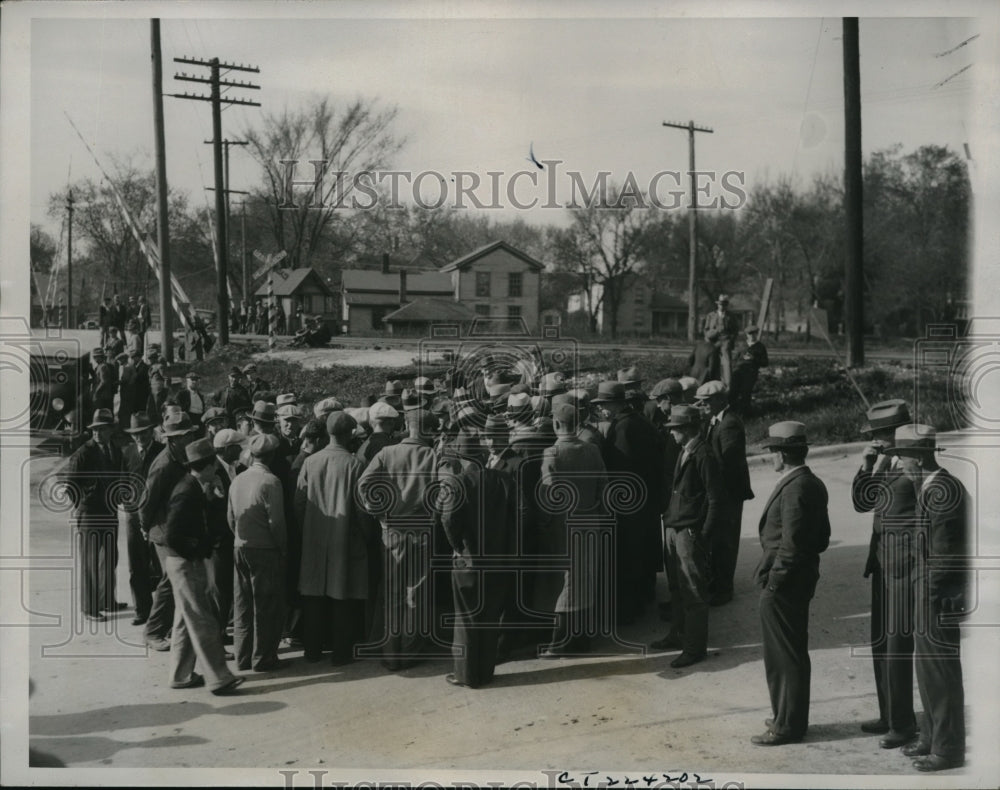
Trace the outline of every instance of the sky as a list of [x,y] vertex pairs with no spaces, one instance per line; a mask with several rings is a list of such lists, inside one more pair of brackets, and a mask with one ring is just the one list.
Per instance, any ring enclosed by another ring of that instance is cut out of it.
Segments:
[[[604,169],[619,183],[631,172],[643,187],[658,170],[687,170],[687,133],[661,126],[663,121],[694,122],[714,131],[696,135],[697,169],[744,172],[746,186],[786,174],[806,184],[818,173],[839,173],[843,166],[842,28],[840,18],[543,18],[420,19],[242,18],[235,2],[223,18],[163,19],[164,92],[196,91],[200,86],[171,79],[174,72],[197,70],[171,62],[180,55],[258,65],[261,74],[231,74],[259,84],[262,90],[233,92],[262,102],[262,108],[230,107],[223,112],[223,134],[232,139],[263,117],[326,95],[339,105],[360,97],[399,109],[395,131],[408,140],[393,162],[397,169],[504,173],[534,168],[527,160],[530,145],[538,159],[559,159],[563,170],[579,170],[588,184]],[[49,195],[64,191],[68,180],[99,176],[89,154],[66,120],[68,113],[107,166],[113,154],[152,168],[153,143],[149,21],[114,17],[119,5],[113,3],[102,18],[33,19],[30,52],[30,218],[58,235],[60,219],[46,216]],[[860,28],[864,154],[900,142],[906,152],[929,143],[949,146],[964,156],[981,38],[941,56],[979,32],[976,18],[862,18]],[[213,184],[210,104],[167,97],[165,103],[168,182],[189,194],[193,206],[213,199],[203,188]],[[244,190],[259,182],[260,172],[244,151],[231,149],[231,188]],[[505,199],[497,218],[521,217],[537,223],[566,221],[564,209],[516,210]],[[972,68],[937,86],[970,63]]]

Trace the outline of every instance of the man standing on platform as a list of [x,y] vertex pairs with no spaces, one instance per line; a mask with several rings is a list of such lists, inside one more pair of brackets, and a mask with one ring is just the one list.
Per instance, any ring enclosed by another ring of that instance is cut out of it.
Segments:
[[829,546],[830,526],[827,509],[828,497],[825,486],[804,463],[808,448],[805,424],[787,420],[770,426],[765,448],[772,450],[774,469],[780,476],[763,512],[759,528],[763,555],[754,574],[761,589],[760,610],[765,671],[773,715],[764,734],[751,737],[751,743],[763,746],[776,746],[801,741],[808,727],[811,669],[808,647],[809,603],[814,594],[819,575],[819,555]]
[[713,332],[717,333],[716,343],[720,356],[721,379],[727,388],[731,386],[732,354],[735,341],[739,333],[739,323],[737,317],[728,311],[729,297],[722,293],[718,298],[716,303],[717,307],[716,311],[706,316],[703,329],[704,333]]

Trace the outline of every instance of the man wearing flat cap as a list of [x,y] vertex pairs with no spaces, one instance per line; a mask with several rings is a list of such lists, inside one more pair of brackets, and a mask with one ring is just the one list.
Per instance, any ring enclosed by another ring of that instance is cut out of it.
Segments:
[[707,655],[708,633],[708,612],[709,555],[713,536],[724,524],[724,488],[717,458],[701,435],[702,412],[691,405],[678,405],[672,409],[667,425],[675,441],[682,449],[673,474],[672,486],[663,517],[664,537],[664,560],[671,601],[671,628],[667,635],[651,644],[651,648],[657,650],[680,649],[682,653],[670,663],[673,668],[683,668],[702,661]]
[[153,545],[155,553],[151,555],[152,579],[155,583],[151,607],[144,631],[144,640],[149,648],[159,651],[170,650],[170,644],[167,640],[175,615],[174,598],[170,577],[164,572],[163,562],[165,539],[164,528],[168,514],[168,505],[173,489],[187,472],[186,446],[196,439],[194,426],[187,415],[179,410],[165,417],[162,424],[162,434],[167,443],[165,449],[157,455],[150,465],[147,480],[147,494],[145,503],[139,510],[140,528]]
[[655,428],[641,413],[637,413],[627,399],[625,385],[620,383],[601,382],[597,396],[592,402],[602,407],[609,422],[603,449],[603,458],[609,477],[613,480],[616,472],[637,476],[642,482],[642,504],[634,513],[616,513],[616,604],[618,624],[627,625],[635,621],[646,605],[654,600],[656,575],[661,566],[662,549],[660,528],[662,459]]
[[226,412],[222,408],[213,406],[207,409],[202,416],[201,422],[206,438],[212,440],[219,431],[225,428],[228,420]]
[[[124,506],[129,572],[129,582],[135,607],[135,616],[131,625],[144,625],[148,618],[152,603],[151,564],[151,550],[147,539],[142,533],[137,500]],[[155,426],[146,413],[141,411],[131,415],[129,427],[124,430],[133,441],[123,449],[123,465],[125,472],[145,482],[148,478],[151,465],[165,446],[154,438]]]
[[716,344],[719,350],[720,364],[720,378],[727,388],[731,385],[732,353],[735,341],[739,333],[739,322],[735,315],[728,311],[729,297],[721,293],[716,301],[716,310],[705,317],[703,333],[713,332],[717,334]]
[[[215,473],[216,459],[214,447],[208,439],[198,439],[185,447],[186,474],[175,484],[168,501],[166,522],[163,526],[162,558],[164,570],[171,583],[175,605],[170,651],[171,689],[187,689],[207,686],[214,694],[221,695],[233,692],[244,680],[232,674],[227,665],[215,610],[208,593],[208,574],[206,561],[211,553],[212,540],[206,520],[210,490]],[[194,671],[196,662],[200,663],[204,676]]]
[[276,413],[278,424],[278,437],[281,443],[279,453],[292,460],[298,453],[300,441],[299,433],[304,422],[300,409],[297,405],[287,403],[278,407]]
[[388,582],[380,586],[380,598],[375,607],[375,622],[372,633],[376,640],[381,640],[384,666],[393,672],[418,663],[428,636],[432,602],[429,595],[430,556],[427,536],[433,536],[434,519],[424,495],[428,488],[437,478],[437,459],[433,446],[439,423],[432,413],[417,408],[405,414],[409,435],[397,444],[384,447],[374,456],[359,480],[358,490],[367,510],[381,521],[385,565],[383,573]]
[[761,590],[759,601],[765,671],[773,715],[764,734],[751,737],[751,743],[763,746],[776,746],[800,741],[805,736],[808,724],[811,666],[808,650],[809,603],[814,594],[819,575],[819,555],[829,546],[830,526],[827,509],[828,497],[826,487],[805,464],[808,447],[805,424],[787,420],[770,426],[764,446],[772,451],[774,469],[779,476],[758,524],[763,555],[754,573]]
[[964,689],[960,653],[960,621],[973,609],[968,568],[970,497],[963,483],[936,462],[936,430],[927,424],[903,425],[895,430],[894,446],[885,451],[899,457],[903,471],[917,485],[917,559],[915,568],[916,610],[920,615],[914,630],[915,671],[924,713],[918,739],[902,747],[903,755],[914,758],[913,767],[925,773],[964,766],[966,743],[964,712]]
[[272,434],[255,434],[247,441],[252,460],[248,469],[237,476],[230,486],[228,504],[228,523],[235,536],[234,650],[238,668],[242,670],[270,671],[282,666],[277,654],[285,615],[285,581],[288,539],[282,483],[268,467],[279,447],[278,438]]
[[294,500],[296,519],[302,526],[302,548],[298,590],[301,595],[305,660],[309,662],[320,661],[325,644],[332,646],[332,664],[337,666],[349,663],[354,659],[354,646],[365,637],[365,609],[372,587],[369,571],[372,564],[371,552],[378,552],[377,523],[359,507],[355,494],[365,464],[347,450],[357,424],[353,417],[344,411],[329,415],[327,426],[330,443],[306,458],[298,477]]
[[207,407],[206,398],[200,390],[200,374],[190,370],[185,377],[185,387],[177,395],[177,402],[190,417],[192,422],[196,426],[200,426],[202,417]]
[[359,448],[356,454],[366,467],[379,451],[384,447],[398,443],[402,437],[398,436],[395,431],[398,422],[399,412],[387,402],[379,401],[370,406],[368,412],[372,433]]
[[[120,608],[115,595],[115,573],[118,557],[117,546],[118,515],[113,492],[123,480],[121,452],[112,440],[115,424],[110,409],[97,409],[90,424],[86,426],[92,436],[71,455],[58,478],[74,507],[73,513],[74,537],[77,542],[80,586],[80,604],[83,616],[88,620],[105,621],[104,611],[116,611]],[[141,478],[134,479],[130,476],[126,481],[129,489],[127,500],[137,501],[141,494]]]
[[758,378],[760,368],[769,366],[769,362],[766,348],[759,338],[761,329],[755,325],[750,325],[744,331],[746,338],[746,345],[738,355],[732,371],[731,398],[731,405],[737,413],[744,417],[750,414],[752,394]]
[[696,402],[707,418],[705,430],[706,440],[719,460],[726,492],[725,527],[716,533],[711,555],[712,579],[710,584],[711,604],[715,606],[726,604],[733,598],[734,582],[742,523],[744,501],[754,498],[746,455],[746,436],[743,422],[729,405],[729,392],[721,381],[710,381],[699,387],[696,393]]
[[[897,732],[910,732],[916,729],[913,701],[913,654],[912,607],[914,598],[912,572],[913,551],[907,551],[905,558],[899,555],[901,534],[899,527],[916,529],[916,490],[902,471],[899,457],[887,452],[894,444],[896,429],[911,422],[908,406],[902,399],[893,399],[876,403],[868,410],[862,434],[870,440],[862,454],[861,462],[852,482],[852,501],[856,512],[873,512],[873,524],[863,576],[872,580],[870,632],[872,656],[879,713],[878,718],[861,722],[863,732],[884,735],[893,729]],[[895,524],[892,550],[893,572],[887,573],[884,567],[886,548],[883,544],[883,507],[876,507],[881,502],[890,506]],[[895,490],[900,495],[890,500],[886,495]]]
[[244,378],[241,369],[234,366],[229,370],[227,386],[216,392],[213,398],[214,405],[223,409],[228,418],[226,426],[231,428],[235,426],[236,413],[242,410],[248,410],[252,408],[251,394],[243,384]]

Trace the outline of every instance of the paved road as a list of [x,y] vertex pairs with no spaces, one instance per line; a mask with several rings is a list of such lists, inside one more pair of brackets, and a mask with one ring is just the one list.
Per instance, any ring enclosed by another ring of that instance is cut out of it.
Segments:
[[[378,771],[352,775],[356,781],[434,775],[447,768],[466,776],[473,770],[509,771],[545,785],[544,769],[612,772],[621,780],[626,773],[683,772],[748,781],[748,774],[779,772],[825,774],[836,786],[844,773],[898,775],[904,784],[915,780],[908,761],[897,752],[885,752],[856,725],[876,713],[870,659],[851,650],[866,641],[868,584],[862,577],[871,519],[854,514],[847,493],[856,457],[821,452],[811,465],[829,487],[833,539],[822,559],[821,578],[811,614],[812,699],[810,736],[804,743],[768,750],[748,743],[770,713],[762,666],[756,595],[749,580],[759,555],[756,524],[775,476],[763,463],[752,464],[752,485],[757,494],[745,510],[735,601],[711,612],[709,660],[687,671],[669,668],[673,653],[627,653],[549,662],[527,657],[499,666],[494,684],[476,691],[452,687],[443,682],[450,662],[439,659],[394,676],[367,661],[342,668],[306,664],[292,651],[293,664],[281,672],[249,675],[241,696],[216,699],[204,689],[177,691],[168,687],[168,654],[146,653],[126,611],[101,631],[74,631],[69,530],[64,516],[44,510],[34,492],[59,461],[38,457],[31,464],[30,550],[33,557],[49,557],[52,570],[32,572],[25,600],[32,614],[30,673],[37,686],[31,707],[31,743],[78,767],[259,767],[261,781],[281,786],[276,770],[301,770],[297,785],[313,786],[307,771],[375,766]],[[968,628],[963,647],[975,771],[989,777],[996,757],[995,657],[1000,646],[996,628]],[[651,610],[643,620],[621,632],[624,639],[641,645],[663,634],[665,627]],[[998,623],[996,584],[993,580],[982,622]],[[129,599],[123,545],[118,577],[120,599]],[[974,467],[955,461],[951,468],[974,485]]]

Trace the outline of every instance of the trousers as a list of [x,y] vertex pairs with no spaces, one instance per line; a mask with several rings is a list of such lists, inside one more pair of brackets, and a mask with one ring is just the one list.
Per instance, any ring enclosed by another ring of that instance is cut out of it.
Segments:
[[960,630],[957,623],[939,623],[940,609],[937,602],[929,599],[924,585],[918,584],[918,605],[927,615],[926,627],[917,630],[914,642],[916,675],[923,711],[920,742],[929,746],[932,754],[950,758],[965,758],[966,738],[964,715],[964,690],[960,651]]
[[492,680],[497,660],[501,618],[508,595],[508,585],[512,577],[503,570],[480,570],[470,567],[465,557],[455,557],[451,578],[455,609],[455,621],[453,641],[454,673],[458,681],[474,687],[486,684]]
[[117,524],[114,520],[97,524],[78,523],[76,532],[79,581],[79,590],[81,610],[84,614],[96,616],[103,610],[113,610],[116,602],[115,575],[118,556],[117,543]]
[[155,639],[166,639],[170,631],[174,619],[175,609],[174,596],[170,577],[165,571],[165,550],[157,544],[153,544],[154,550],[151,554],[152,578],[158,578],[152,596],[152,603],[147,622],[144,629],[144,637],[147,641]]
[[224,648],[220,639],[212,605],[207,594],[207,571],[204,559],[188,560],[177,556],[161,555],[165,572],[171,580],[175,609],[170,656],[172,682],[180,684],[189,681],[197,663],[204,675],[208,686],[211,690],[221,688],[233,680],[234,676],[226,664]]
[[300,596],[303,623],[302,636],[305,658],[311,661],[318,661],[325,649],[330,649],[332,663],[338,665],[348,663],[354,659],[354,647],[365,637],[365,611],[366,601],[362,599],[341,600],[323,596]]
[[708,609],[707,592],[709,568],[708,552],[701,537],[695,537],[689,529],[677,530],[669,528],[665,530],[667,575],[671,599],[671,633],[682,641],[684,653],[701,656],[707,652],[708,630]]
[[906,733],[916,730],[916,720],[913,705],[914,639],[914,609],[915,599],[912,575],[908,573],[900,577],[887,573],[883,569],[880,573],[882,585],[880,622],[883,630],[879,637],[883,651],[881,658],[882,676],[881,683],[885,700],[885,720],[893,731]]
[[743,501],[729,503],[724,520],[725,528],[719,530],[718,534],[714,536],[710,560],[711,564],[711,573],[710,590],[713,595],[732,595],[734,586],[734,579],[737,562],[742,522]]
[[233,604],[235,583],[234,578],[234,549],[232,543],[225,543],[213,549],[212,554],[207,562],[208,580],[208,593],[220,626],[220,634],[224,635],[230,620]]
[[150,613],[152,602],[151,565],[151,551],[149,542],[141,533],[138,514],[133,512],[126,512],[124,518],[126,530],[128,567],[129,567],[129,583],[132,594],[136,616],[141,619],[147,619]]
[[818,572],[803,569],[793,578],[789,578],[783,587],[774,592],[762,590],[759,603],[765,672],[774,720],[772,729],[780,735],[800,737],[807,731],[810,696],[811,663],[808,651],[808,626],[809,602],[813,596],[818,578]]
[[234,652],[239,670],[266,669],[277,663],[277,651],[281,640],[284,617],[284,571],[282,554],[276,549],[237,547],[234,554],[236,575],[234,605]]

